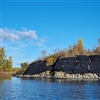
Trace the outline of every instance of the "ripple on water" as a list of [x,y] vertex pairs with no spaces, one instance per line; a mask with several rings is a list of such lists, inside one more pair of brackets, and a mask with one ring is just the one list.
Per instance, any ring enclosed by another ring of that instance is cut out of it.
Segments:
[[100,81],[81,81],[69,80],[53,79],[36,79],[30,78],[26,79],[14,77],[12,77],[11,80],[3,79],[2,83],[2,87],[0,87],[1,88],[0,95],[1,99],[0,100],[100,100]]

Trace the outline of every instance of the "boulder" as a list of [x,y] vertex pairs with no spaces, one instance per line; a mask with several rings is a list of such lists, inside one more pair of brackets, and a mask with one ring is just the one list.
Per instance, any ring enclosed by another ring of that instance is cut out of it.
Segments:
[[78,74],[75,74],[74,77],[76,79],[82,79],[82,75]]
[[57,72],[55,72],[53,77],[56,78],[66,78],[64,77],[65,73],[61,71]]
[[74,74],[72,74],[66,73],[65,76],[65,78],[70,79],[74,79]]
[[94,74],[94,78],[99,78],[98,75],[94,73],[93,76]]

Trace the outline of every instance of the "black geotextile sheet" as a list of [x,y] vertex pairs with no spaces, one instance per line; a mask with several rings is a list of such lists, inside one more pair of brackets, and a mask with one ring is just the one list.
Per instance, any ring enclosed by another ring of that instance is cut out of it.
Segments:
[[89,56],[83,55],[78,55],[80,56],[76,56],[76,59],[79,61],[77,62],[89,63]]
[[88,73],[89,71],[88,67],[90,63],[89,60],[90,59],[86,56],[78,56],[78,58],[76,57],[64,58],[60,59],[55,63],[53,67],[53,71],[61,71],[66,72],[71,74],[74,73],[82,73],[80,74],[84,73]]
[[88,57],[91,59],[90,68],[91,73],[100,73],[100,55],[92,55]]
[[38,74],[47,70],[51,70],[51,66],[46,66],[46,62],[44,61],[36,61],[38,62],[31,63],[24,73],[24,75],[27,74],[31,75],[36,74]]
[[30,75],[34,74],[38,74],[47,70],[56,71],[61,71],[66,72],[72,74],[77,73],[82,74],[90,72],[93,73],[100,73],[100,55],[94,55],[90,56],[82,55],[78,55],[80,56],[73,57],[61,58],[56,61],[52,66],[46,66],[46,62],[44,61],[38,61],[30,64],[26,71],[25,70],[24,74],[30,74]]
[[76,58],[74,57],[70,57],[72,58],[62,58],[57,61],[52,67],[52,70],[55,71],[61,71],[69,73],[73,73],[73,70],[76,65]]

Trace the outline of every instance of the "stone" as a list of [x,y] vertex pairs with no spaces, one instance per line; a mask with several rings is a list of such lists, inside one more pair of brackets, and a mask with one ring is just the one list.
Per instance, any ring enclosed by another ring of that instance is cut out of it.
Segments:
[[45,71],[45,76],[50,76],[50,70],[46,70],[48,71]]
[[76,74],[75,73],[74,78],[78,79],[82,79],[82,75],[78,74]]
[[94,73],[93,76],[94,74],[94,78],[98,78],[97,74]]
[[19,75],[18,77],[23,77],[23,75]]
[[64,75],[65,73],[61,71],[57,72],[55,72],[54,77],[55,78],[65,78]]
[[23,77],[32,77],[29,75],[23,75]]
[[37,74],[33,75],[34,78],[36,78],[40,77],[40,74]]
[[41,72],[43,73],[40,73],[40,77],[43,77],[41,78],[45,77],[45,72]]
[[88,76],[93,79],[94,77],[94,75],[92,73],[88,73]]

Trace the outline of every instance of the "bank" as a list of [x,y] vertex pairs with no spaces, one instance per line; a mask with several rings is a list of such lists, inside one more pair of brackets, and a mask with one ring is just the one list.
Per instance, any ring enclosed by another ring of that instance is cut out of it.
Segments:
[[92,55],[86,56],[88,55],[77,55],[74,57],[60,57],[56,59],[53,57],[49,57],[44,60],[40,60],[32,62],[28,67],[21,72],[18,73],[14,76],[21,77],[26,77],[43,78],[56,78],[73,79],[99,79],[100,77],[100,55]]

